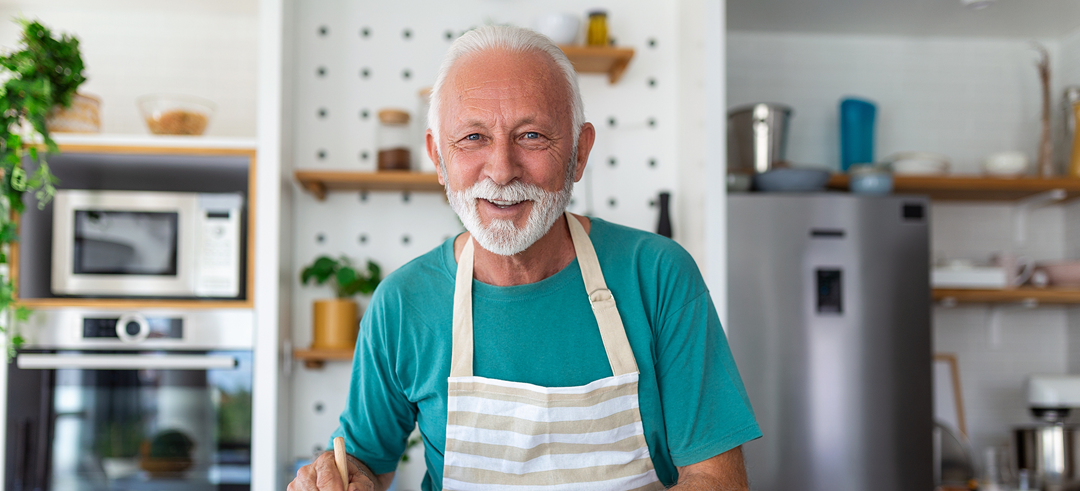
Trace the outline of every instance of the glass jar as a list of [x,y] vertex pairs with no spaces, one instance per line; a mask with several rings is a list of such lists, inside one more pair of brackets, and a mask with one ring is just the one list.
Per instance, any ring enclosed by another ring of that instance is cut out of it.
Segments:
[[377,128],[377,170],[382,171],[408,171],[411,167],[410,149],[413,145],[413,133],[409,125],[410,117],[409,112],[399,109],[383,109],[378,112],[379,124]]
[[592,46],[608,46],[608,37],[607,14],[605,10],[593,10],[588,13],[589,19],[587,31],[587,45]]

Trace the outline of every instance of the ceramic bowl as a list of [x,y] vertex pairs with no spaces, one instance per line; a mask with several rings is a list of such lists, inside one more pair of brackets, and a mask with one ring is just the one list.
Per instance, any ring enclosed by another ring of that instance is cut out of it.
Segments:
[[947,173],[950,165],[949,159],[945,155],[923,152],[902,152],[894,155],[887,159],[890,163],[894,174],[901,175],[938,175]]
[[532,27],[535,31],[548,37],[557,44],[562,45],[568,45],[575,44],[580,28],[580,19],[577,15],[566,13],[552,13],[537,17],[533,20]]
[[990,155],[983,161],[983,169],[986,174],[998,176],[1017,176],[1022,174],[1028,169],[1028,159],[1026,155],[1020,152],[1001,152]]
[[758,191],[775,192],[812,192],[824,190],[830,175],[829,171],[825,170],[804,168],[779,168],[755,175],[753,179],[754,186]]

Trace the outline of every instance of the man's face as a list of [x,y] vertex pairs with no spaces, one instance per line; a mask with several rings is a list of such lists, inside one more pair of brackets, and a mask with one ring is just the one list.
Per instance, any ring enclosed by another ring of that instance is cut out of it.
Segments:
[[[440,181],[446,186],[452,204],[467,227],[486,249],[502,254],[513,254],[523,250],[544,235],[565,208],[573,182],[580,179],[588,149],[580,159],[575,155],[569,90],[555,64],[541,54],[513,54],[500,51],[490,51],[461,58],[448,76],[442,90],[440,106],[440,142],[429,141],[429,155],[437,144],[442,156]],[[566,174],[572,159],[578,159],[574,175]]]

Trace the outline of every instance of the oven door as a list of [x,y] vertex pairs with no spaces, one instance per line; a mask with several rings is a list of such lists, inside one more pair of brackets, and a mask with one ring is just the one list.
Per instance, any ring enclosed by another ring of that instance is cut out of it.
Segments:
[[6,478],[5,489],[18,491],[29,490],[250,490],[252,360],[250,351],[172,352],[124,352],[36,350],[20,352],[9,367]]

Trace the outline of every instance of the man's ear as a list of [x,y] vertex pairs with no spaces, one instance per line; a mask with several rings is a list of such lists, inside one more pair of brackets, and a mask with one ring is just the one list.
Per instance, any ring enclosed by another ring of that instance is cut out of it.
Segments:
[[429,158],[435,166],[437,172],[438,180],[441,185],[446,186],[443,177],[445,170],[440,168],[440,160],[438,154],[438,150],[437,143],[434,138],[432,131],[429,128],[425,133],[426,150]]
[[595,141],[595,127],[590,123],[586,122],[582,127],[578,139],[577,159],[576,174],[573,181],[579,182],[583,175],[588,159],[590,153]]

